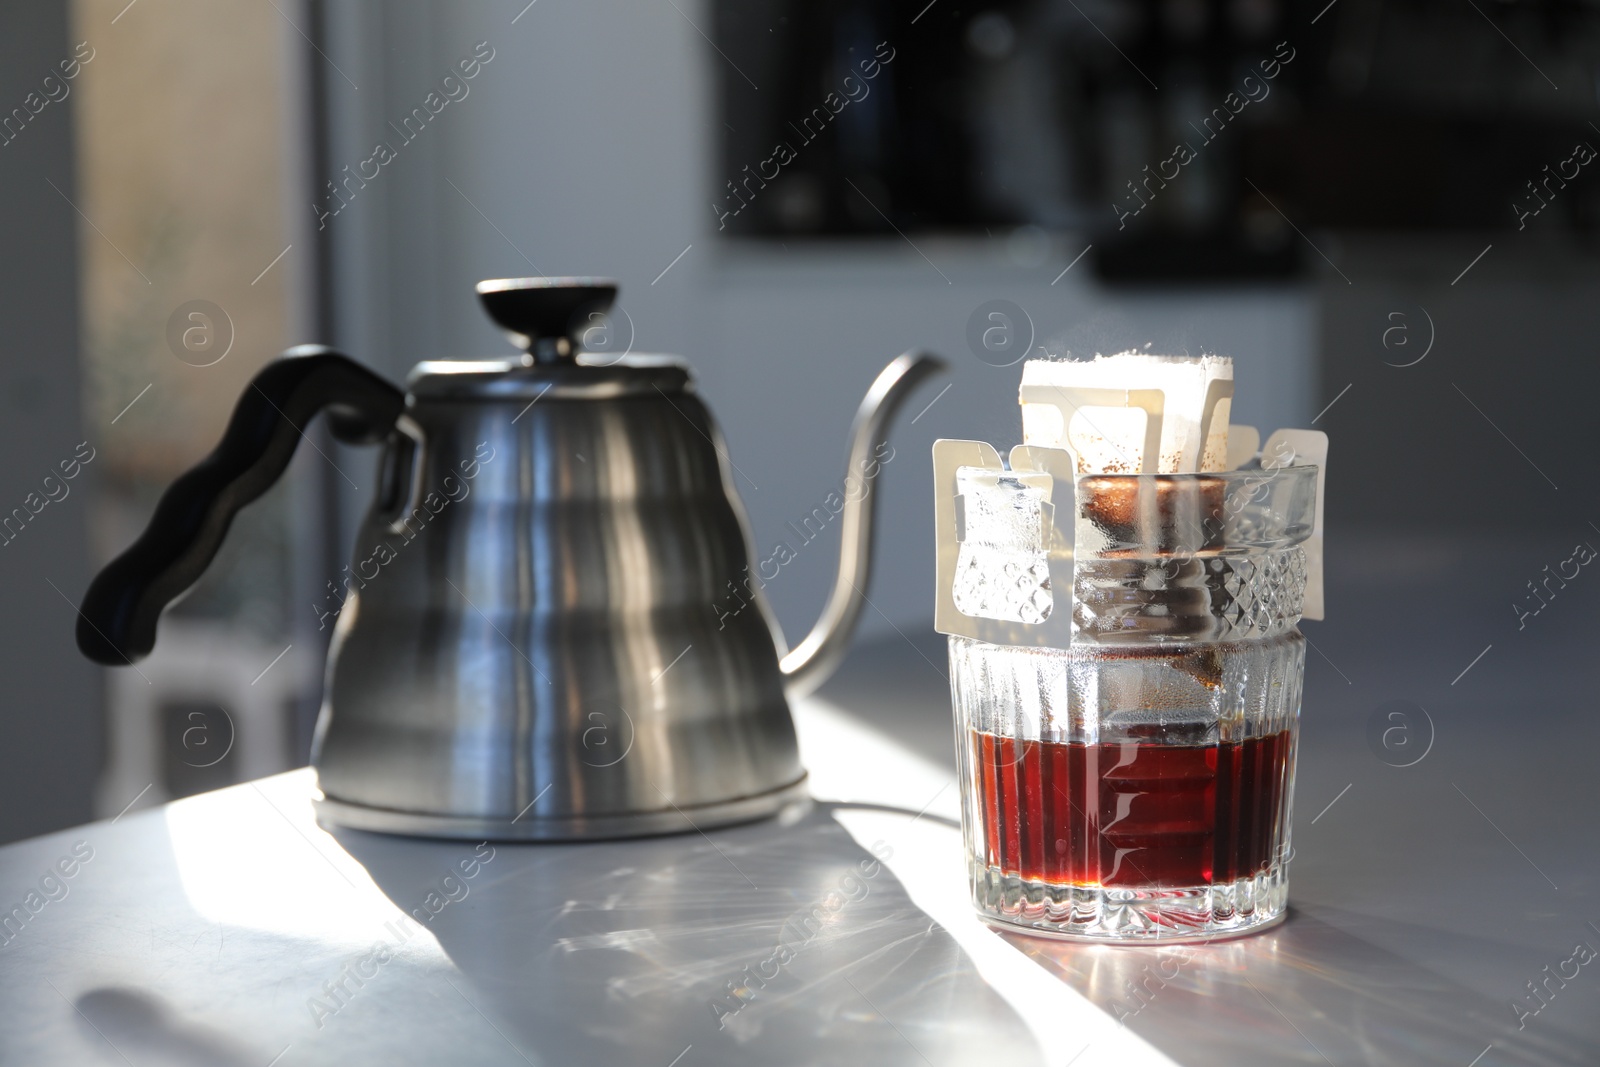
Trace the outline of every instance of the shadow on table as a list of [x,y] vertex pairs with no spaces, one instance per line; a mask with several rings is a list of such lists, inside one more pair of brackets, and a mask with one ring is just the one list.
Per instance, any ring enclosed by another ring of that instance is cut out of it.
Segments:
[[555,1063],[602,1063],[666,1067],[692,1044],[695,1062],[933,1064],[1041,1064],[1040,1050],[1022,1019],[982,978],[951,936],[914,905],[885,863],[886,845],[861,846],[834,818],[832,804],[810,804],[776,820],[702,834],[586,844],[419,842],[344,830],[333,833],[391,900],[433,934],[465,979],[458,989],[524,1054]]
[[137,988],[105,986],[83,992],[73,1004],[89,1043],[97,1036],[118,1049],[176,1067],[253,1067],[259,1063],[258,1054],[239,1043],[227,1032],[183,1014],[155,993]]
[[1205,1019],[1206,1062],[1267,1063],[1476,1064],[1483,1067],[1506,1063],[1594,1067],[1592,1043],[1535,1017],[1520,1032],[1507,1000],[1495,1000],[1392,949],[1427,949],[1431,959],[1461,952],[1463,941],[1476,942],[1473,957],[1494,959],[1496,945],[1464,933],[1381,920],[1320,906],[1310,911],[1293,907],[1285,924],[1261,934],[1209,944],[1150,948],[1086,946],[1005,933],[1008,941],[1179,1063],[1194,1046],[1196,1020]]

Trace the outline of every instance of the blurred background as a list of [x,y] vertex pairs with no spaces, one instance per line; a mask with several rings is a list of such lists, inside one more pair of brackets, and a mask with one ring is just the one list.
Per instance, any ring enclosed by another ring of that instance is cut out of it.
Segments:
[[[943,660],[930,624],[933,563],[928,449],[937,436],[1017,441],[1019,360],[1128,349],[1232,355],[1236,362],[1236,422],[1318,427],[1334,437],[1328,543],[1331,617],[1360,625],[1356,591],[1416,573],[1447,581],[1507,543],[1558,562],[1600,531],[1587,497],[1594,448],[1596,227],[1600,220],[1600,4],[1575,0],[1337,0],[1292,6],[1279,0],[585,0],[74,0],[0,10],[0,318],[10,329],[0,372],[0,589],[10,610],[1,649],[0,842],[304,764],[319,697],[331,592],[374,479],[375,453],[338,447],[319,424],[282,482],[241,516],[206,578],[164,621],[159,650],[136,670],[93,668],[73,647],[74,607],[93,572],[136,537],[162,489],[212,448],[249,377],[290,343],[329,342],[397,380],[418,360],[509,353],[478,309],[471,285],[486,276],[614,275],[623,290],[605,345],[687,355],[729,442],[758,548],[766,549],[843,481],[844,435],[859,398],[883,363],[911,346],[943,353],[952,372],[909,403],[879,487],[883,533],[854,672],[859,681],[877,655]],[[809,629],[831,579],[837,541],[821,539],[766,589],[791,641]],[[1448,664],[1504,637],[1528,574],[1479,574]],[[1417,637],[1427,612],[1398,598],[1372,632],[1394,643]],[[1367,646],[1307,627],[1336,661]],[[927,713],[946,714],[931,671]]]

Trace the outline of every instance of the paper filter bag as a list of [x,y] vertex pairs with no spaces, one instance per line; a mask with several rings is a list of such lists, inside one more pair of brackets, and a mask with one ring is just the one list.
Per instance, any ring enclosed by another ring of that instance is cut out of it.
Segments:
[[1183,473],[1228,469],[1228,430],[1233,386],[1231,358],[1218,356],[1182,357],[1129,352],[1086,360],[1030,360],[1024,363],[1020,394],[1024,444],[1066,449],[1075,456],[1078,474]]

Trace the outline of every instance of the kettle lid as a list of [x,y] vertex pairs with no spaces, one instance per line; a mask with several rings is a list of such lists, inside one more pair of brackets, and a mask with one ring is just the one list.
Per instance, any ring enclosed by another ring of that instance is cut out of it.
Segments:
[[555,363],[575,356],[588,323],[609,311],[617,295],[618,285],[615,280],[585,277],[527,277],[479,281],[476,288],[481,303],[490,318],[508,334],[513,342],[540,363]]
[[590,277],[528,277],[483,280],[476,287],[482,307],[525,354],[510,359],[426,361],[418,364],[407,378],[412,396],[510,398],[549,394],[553,397],[600,398],[650,392],[674,393],[686,390],[691,382],[687,366],[674,357],[583,352],[584,339],[594,328],[595,322],[609,311],[619,291],[616,280]]

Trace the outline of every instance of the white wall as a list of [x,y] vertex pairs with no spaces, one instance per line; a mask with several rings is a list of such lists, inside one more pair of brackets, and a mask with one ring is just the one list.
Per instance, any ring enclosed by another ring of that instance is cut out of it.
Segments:
[[[1082,352],[1141,344],[1229,353],[1238,361],[1236,419],[1273,426],[1304,423],[1312,415],[1314,311],[1310,290],[1110,292],[1091,284],[1087,259],[1051,285],[1085,240],[1065,234],[1019,260],[1004,241],[898,241],[765,248],[719,242],[711,204],[729,176],[716,174],[713,81],[723,61],[672,4],[596,0],[521,0],[454,6],[348,0],[334,3],[330,57],[360,90],[334,75],[334,157],[342,165],[368,157],[375,139],[400,140],[391,128],[482,40],[496,51],[463,100],[451,104],[328,225],[334,234],[342,308],[339,343],[396,376],[417,359],[509,352],[478,310],[471,284],[483,277],[534,274],[598,274],[618,277],[639,348],[688,355],[726,434],[758,545],[765,550],[843,478],[844,434],[859,398],[881,365],[906,348],[924,346],[950,359],[952,388],[913,426],[906,425],[943,386],[927,386],[908,404],[881,484],[882,534],[866,632],[927,627],[931,615],[932,551],[929,446],[936,436],[980,436],[1007,445],[1020,435],[1014,396],[1020,371],[987,366],[967,349],[966,322],[980,302],[1005,297],[1028,311],[1039,337]],[[816,543],[782,571],[768,592],[792,642],[808,629],[832,576],[833,544]],[[708,33],[712,22],[703,2],[676,5]],[[690,250],[659,281],[651,282],[690,244]]]

